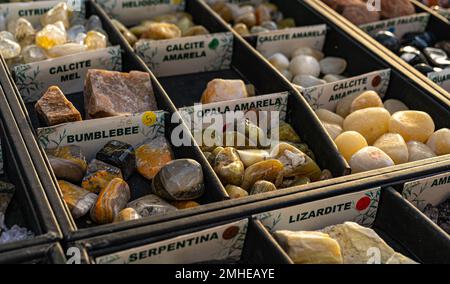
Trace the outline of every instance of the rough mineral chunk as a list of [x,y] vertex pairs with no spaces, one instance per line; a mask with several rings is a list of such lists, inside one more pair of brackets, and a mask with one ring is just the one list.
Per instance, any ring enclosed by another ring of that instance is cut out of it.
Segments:
[[132,175],[136,168],[136,159],[133,146],[123,142],[115,140],[109,142],[97,153],[96,158],[101,161],[114,166],[120,168],[123,176],[127,180]]
[[93,30],[89,31],[84,39],[84,43],[88,50],[95,50],[99,49],[106,48],[107,44],[107,39],[105,35],[97,31]]
[[150,141],[146,142],[142,145],[136,149],[136,162],[137,170],[141,175],[150,180],[152,180],[160,170],[164,166],[168,163],[173,160],[173,154],[170,146],[167,141],[164,137],[157,137]]
[[92,208],[90,214],[92,220],[98,224],[105,224],[112,223],[116,217],[126,206],[130,198],[130,189],[127,183],[123,180],[119,178],[115,178],[101,191],[95,204]]
[[23,47],[30,45],[34,43],[35,39],[36,32],[32,25],[27,19],[23,18],[19,18],[16,22],[15,27],[15,39],[16,37],[18,43]]
[[13,196],[15,191],[15,187],[13,184],[1,181],[0,182],[0,215],[2,214],[4,215],[9,204]]
[[201,103],[206,104],[234,100],[246,98],[249,96],[247,90],[246,86],[242,80],[231,80],[215,79],[208,83],[207,87],[202,96]]
[[352,3],[348,5],[338,8],[341,12],[343,16],[356,25],[361,25],[373,22],[380,21],[380,14],[375,11],[368,11],[366,3],[358,1],[352,1]]
[[275,238],[286,252],[295,264],[343,264],[343,258],[341,253],[341,249],[338,242],[332,238],[327,234],[319,232],[310,232],[302,231],[298,232],[282,231],[278,231],[273,234]]
[[58,180],[58,183],[63,195],[63,198],[70,210],[73,218],[77,219],[87,214],[94,204],[97,199],[97,195],[86,190],[82,188],[68,182],[62,180]]
[[115,223],[127,221],[137,220],[143,218],[132,208],[126,208],[119,212],[119,214],[115,217],[114,222]]
[[47,50],[57,45],[60,45],[66,43],[67,37],[67,35],[65,31],[60,29],[59,27],[53,24],[48,24],[50,25],[47,25],[41,30],[36,34],[36,45],[46,50]]
[[62,21],[66,29],[69,28],[70,24],[70,20],[69,11],[67,4],[63,2],[59,3],[42,16],[41,17],[41,22],[42,26],[53,24],[59,21]]
[[388,0],[381,0],[381,17],[387,19],[405,16],[411,15],[415,13],[415,8],[413,4],[408,0],[394,0],[396,1]]
[[105,163],[101,161],[95,159],[92,160],[87,169],[87,172],[82,182],[82,187],[87,190],[94,193],[98,193],[108,185],[110,181],[116,178],[122,178],[122,174],[120,169],[111,165]]
[[36,104],[35,107],[37,113],[46,123],[49,126],[70,122],[78,121],[82,120],[80,112],[76,109],[73,105],[64,95],[60,89],[56,86],[51,86],[43,95]]
[[84,88],[86,113],[89,117],[96,118],[106,117],[138,113],[157,110],[157,107],[153,92],[149,74],[145,72],[135,71],[128,73],[124,73],[112,71],[90,69],[87,74]]
[[387,264],[418,264],[418,263],[407,257],[399,253],[394,253],[389,259],[386,263]]
[[147,217],[167,214],[167,213],[178,210],[177,208],[163,200],[163,199],[155,195],[151,194],[138,199],[128,203],[127,207],[134,209],[139,215],[143,217]]

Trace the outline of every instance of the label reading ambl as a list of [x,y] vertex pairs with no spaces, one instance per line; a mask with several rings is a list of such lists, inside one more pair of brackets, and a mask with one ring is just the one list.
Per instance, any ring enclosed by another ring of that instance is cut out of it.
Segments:
[[167,40],[141,40],[136,43],[135,48],[136,52],[144,61],[155,74],[159,77],[210,71],[218,71],[230,68],[233,52],[233,37],[232,33],[218,33],[214,34],[196,36]]
[[183,11],[185,7],[185,1],[181,0],[95,0],[106,12],[109,15],[113,18],[118,20],[127,26],[135,25],[145,20],[148,20],[156,16],[178,11]]
[[406,33],[415,32],[424,32],[428,24],[430,18],[430,14],[426,13],[419,13],[413,15],[396,18],[375,22],[369,24],[361,25],[360,28],[366,32],[373,36],[380,31],[386,30],[390,31],[395,34],[398,38],[402,38]]
[[88,69],[101,69],[119,71],[122,69],[122,59],[120,45],[107,48],[70,55],[48,60],[15,66],[13,70],[14,79],[17,87],[22,97],[25,102],[36,102],[46,90],[51,86],[56,85],[66,94],[71,94],[83,91],[85,77]]
[[299,47],[309,47],[318,50],[322,50],[325,42],[326,32],[326,25],[317,25],[315,26],[310,26],[286,29],[267,32],[264,32],[257,35],[257,50],[267,57],[279,52],[289,56]]
[[37,130],[38,136],[38,140],[44,149],[55,148],[61,146],[75,145],[81,147],[88,161],[94,158],[97,152],[108,142],[112,140],[117,140],[136,146],[148,139],[152,139],[158,136],[164,136],[164,124],[165,112],[147,112],[139,114],[81,121],[68,123],[45,128],[40,128]]
[[377,213],[381,188],[373,188],[375,189],[366,190],[354,193],[343,195],[281,209],[259,214],[252,217],[261,221],[263,225],[269,229],[272,233],[279,230],[304,231],[310,231],[319,230],[329,226],[351,221],[370,228],[374,221]]
[[433,72],[428,74],[428,78],[438,85],[440,86],[447,91],[449,91],[450,93],[450,69],[448,68],[440,72]]
[[419,209],[423,211],[427,205],[438,206],[443,202],[450,198],[450,173],[446,173],[437,175],[414,181],[405,183],[402,196],[409,201]]
[[301,92],[305,98],[314,110],[324,108],[334,112],[338,102],[342,99],[350,95],[360,93],[364,91],[371,90],[376,91],[383,98],[389,85],[391,69],[386,69],[365,74],[339,81],[325,84],[308,88],[304,88]]
[[193,233],[162,241],[95,258],[96,264],[189,264],[219,261],[235,262],[240,260],[247,231],[248,219],[244,219],[239,221]]

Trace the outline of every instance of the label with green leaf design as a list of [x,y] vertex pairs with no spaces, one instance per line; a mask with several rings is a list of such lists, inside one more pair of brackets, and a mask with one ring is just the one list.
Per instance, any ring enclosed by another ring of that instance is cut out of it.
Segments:
[[95,0],[106,12],[109,15],[113,18],[118,20],[127,26],[136,25],[145,20],[149,20],[155,16],[178,11],[183,11],[185,7],[185,1],[181,0]]
[[84,1],[78,1],[68,0],[66,1],[40,1],[21,3],[4,3],[0,4],[0,15],[6,20],[6,24],[19,18],[22,17],[26,18],[33,25],[40,25],[40,19],[46,12],[59,3],[64,2],[68,4],[69,9],[73,10],[72,17],[85,18],[85,5]]
[[440,86],[447,91],[450,92],[450,68],[447,68],[440,72],[432,72],[428,74],[428,78]]
[[329,83],[317,86],[302,89],[301,92],[313,109],[316,110],[322,108],[324,108],[334,112],[339,101],[347,96],[369,90],[375,91],[382,97],[384,97],[388,87],[390,79],[390,69],[386,69],[357,76],[336,82]]
[[174,238],[129,249],[98,257],[95,260],[97,264],[189,264],[219,261],[235,262],[240,260],[248,227],[248,218],[242,220],[193,233],[179,236]]
[[260,33],[257,36],[257,50],[261,52],[265,56],[270,56],[276,53],[282,53],[289,56],[297,49],[300,47],[310,47],[317,50],[322,50],[325,42],[326,32],[326,25],[318,25],[314,26],[310,26],[293,28]]
[[233,33],[217,33],[213,34],[196,36],[167,40],[141,40],[136,43],[135,48],[136,52],[144,61],[155,74],[159,77],[210,71],[215,71],[229,69],[231,64],[233,52]]
[[376,216],[381,192],[381,188],[375,188],[325,199],[276,210],[255,215],[253,217],[261,221],[263,225],[267,227],[269,231],[274,232],[280,230],[289,230],[296,231],[301,230],[308,231],[319,230],[331,225],[339,224],[350,221],[369,227],[373,224]]
[[361,29],[373,36],[380,31],[386,30],[390,31],[395,34],[398,38],[402,38],[406,33],[415,32],[424,32],[427,26],[431,15],[425,12],[408,16],[400,17],[371,23],[359,26]]
[[48,88],[53,85],[57,86],[66,94],[71,94],[83,91],[85,76],[89,69],[102,69],[120,71],[122,68],[122,59],[120,46],[113,46],[107,48],[75,54],[28,64],[19,65],[14,67],[13,72],[14,79],[18,89],[22,97],[25,102],[32,102],[37,101]]
[[75,145],[81,147],[88,161],[94,158],[97,152],[108,142],[112,140],[116,140],[124,142],[134,146],[138,146],[148,139],[152,139],[158,136],[163,136],[165,128],[164,120],[165,118],[165,112],[160,111],[156,112],[147,112],[139,114],[81,121],[68,123],[50,127],[37,129],[38,136],[38,140],[44,149],[55,148],[61,146]]
[[406,199],[419,209],[423,211],[428,204],[430,204],[433,206],[438,206],[443,202],[450,198],[450,173],[443,173],[445,174],[440,174],[410,182],[405,183],[402,195]]

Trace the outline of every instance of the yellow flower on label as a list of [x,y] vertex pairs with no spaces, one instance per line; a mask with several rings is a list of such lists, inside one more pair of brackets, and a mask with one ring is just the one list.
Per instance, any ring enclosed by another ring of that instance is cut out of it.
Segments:
[[157,117],[155,113],[153,112],[147,112],[142,115],[142,123],[146,126],[151,126],[155,124],[157,119]]

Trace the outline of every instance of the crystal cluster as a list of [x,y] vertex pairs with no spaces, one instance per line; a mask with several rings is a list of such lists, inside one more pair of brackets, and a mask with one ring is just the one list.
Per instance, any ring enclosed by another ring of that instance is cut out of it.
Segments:
[[61,2],[56,5],[41,17],[40,21],[40,25],[33,26],[27,19],[22,17],[7,24],[7,30],[0,32],[0,52],[7,61],[10,66],[18,64],[37,62],[50,58],[55,58],[91,50],[101,49],[107,47],[107,37],[106,32],[102,29],[102,24],[98,16],[93,15],[82,23],[72,16],[73,12],[68,7],[66,3]]

